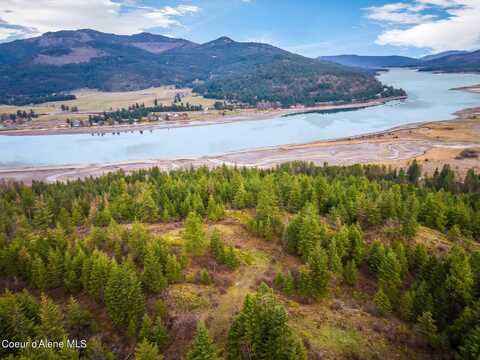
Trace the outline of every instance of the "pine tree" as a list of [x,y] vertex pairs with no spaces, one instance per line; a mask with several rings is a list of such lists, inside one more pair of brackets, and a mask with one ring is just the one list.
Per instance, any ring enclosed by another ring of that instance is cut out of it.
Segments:
[[410,183],[417,184],[421,176],[422,170],[421,166],[418,163],[416,159],[414,159],[412,163],[410,165],[407,171],[407,177]]
[[225,254],[225,258],[224,263],[232,270],[236,269],[240,264],[240,260],[239,260],[236,252],[233,246],[229,245],[226,249]]
[[114,263],[111,270],[105,291],[105,302],[109,316],[116,325],[135,323],[143,315],[144,309],[144,296],[139,282],[135,273],[127,263],[120,265]]
[[348,261],[345,267],[343,273],[344,282],[351,286],[355,286],[357,284],[358,276],[358,269],[356,264],[354,260],[349,260],[351,261]]
[[369,272],[374,275],[377,275],[380,265],[383,260],[385,256],[385,249],[383,245],[380,241],[376,240],[371,244],[369,251],[368,260],[368,264]]
[[207,243],[201,220],[199,216],[195,213],[191,212],[188,216],[185,223],[185,229],[183,237],[185,242],[185,248],[188,254],[196,256],[203,254],[207,245]]
[[210,251],[215,260],[220,263],[224,263],[225,261],[225,246],[221,238],[221,236],[220,232],[216,229],[215,229],[212,234],[210,240]]
[[163,356],[159,353],[159,350],[157,346],[153,344],[151,344],[148,340],[144,339],[142,342],[137,345],[135,352],[135,359],[138,360],[162,360]]
[[39,314],[39,318],[40,322],[37,328],[37,334],[39,338],[43,339],[47,339],[53,341],[59,341],[63,339],[67,334],[64,328],[64,320],[62,312],[58,305],[57,305],[51,300],[42,293],[40,304]]
[[211,279],[209,274],[207,270],[206,269],[202,269],[199,274],[199,280],[202,285],[210,285],[211,283]]
[[168,283],[172,284],[181,281],[182,277],[182,271],[181,266],[177,260],[176,256],[170,253],[167,257],[165,267],[165,276],[167,277]]
[[208,201],[207,212],[207,216],[210,221],[218,221],[223,219],[225,215],[225,210],[222,203],[220,202],[218,203],[212,195],[210,195]]
[[348,230],[349,248],[349,257],[355,261],[356,263],[360,263],[363,259],[364,253],[364,247],[363,236],[361,228],[356,224],[351,225]]
[[89,278],[86,290],[91,296],[98,300],[103,299],[106,284],[109,276],[111,265],[110,257],[101,251],[95,250],[92,255],[91,269],[90,270]]
[[233,204],[236,209],[242,209],[246,207],[248,203],[248,194],[244,187],[243,183],[241,183],[238,188],[236,192],[234,197]]
[[291,272],[292,271],[288,271],[284,277],[282,290],[286,296],[293,296],[295,292],[295,286],[294,279]]
[[250,229],[258,236],[265,238],[267,240],[272,240],[274,236],[280,235],[283,229],[282,222],[280,216],[280,211],[278,205],[278,200],[275,192],[275,188],[273,178],[267,177],[264,182],[258,196],[255,217],[249,224]]
[[34,260],[32,265],[31,276],[32,282],[34,286],[40,289],[44,289],[46,286],[47,278],[47,274],[46,270],[45,265],[41,257],[37,255]]
[[187,355],[187,360],[218,360],[222,359],[218,356],[218,351],[212,340],[209,335],[207,330],[203,324],[198,325],[196,333],[191,346],[190,350]]
[[134,199],[135,217],[138,221],[143,222],[154,222],[158,220],[159,215],[159,211],[158,207],[153,198],[151,189],[146,186],[142,186],[138,194]]
[[418,317],[417,322],[417,328],[418,332],[423,338],[426,342],[433,346],[436,346],[438,339],[437,327],[431,313],[428,311],[422,314],[422,315]]
[[76,328],[86,328],[93,332],[96,328],[96,324],[92,314],[88,310],[82,309],[82,308],[75,298],[71,297],[68,304],[67,309],[66,322],[67,326],[70,331]]
[[468,333],[460,349],[460,358],[466,360],[478,360],[480,357],[480,325],[478,325]]
[[34,203],[33,214],[33,222],[34,226],[40,229],[45,229],[51,226],[52,224],[53,215],[48,205],[42,198],[38,198]]
[[401,296],[399,301],[398,310],[401,318],[406,321],[410,321],[414,320],[414,299],[415,297],[414,292],[410,291],[405,291]]
[[147,252],[144,261],[144,269],[142,277],[142,281],[145,288],[155,293],[159,293],[168,286],[168,281],[164,274],[162,264],[157,256],[155,252],[155,248],[150,243],[147,247]]
[[336,239],[332,238],[329,244],[328,250],[329,264],[329,268],[332,272],[337,273],[342,271],[342,264],[341,259],[338,253],[336,243]]
[[387,295],[383,290],[381,286],[375,295],[374,300],[374,301],[377,308],[380,314],[384,316],[391,314],[392,310],[392,306],[391,305],[390,300]]
[[451,241],[455,242],[459,242],[462,238],[462,234],[460,229],[458,225],[456,224],[450,228],[447,234],[448,239]]
[[301,341],[292,331],[288,325],[288,316],[286,310],[275,297],[271,289],[263,283],[255,295],[247,295],[243,307],[241,311],[234,320],[229,331],[227,348],[228,354],[227,359],[232,360],[256,360],[265,359],[288,360],[306,360],[306,352]]
[[397,298],[398,294],[398,290],[401,284],[401,266],[399,262],[395,253],[390,249],[383,258],[378,269],[377,277],[378,277],[380,287],[382,287],[386,294],[389,298],[390,302],[394,302]]
[[330,274],[328,270],[328,260],[323,249],[320,248],[311,254],[306,267],[303,268],[300,275],[300,282],[299,287],[302,295],[310,299],[317,300],[327,295],[330,282]]

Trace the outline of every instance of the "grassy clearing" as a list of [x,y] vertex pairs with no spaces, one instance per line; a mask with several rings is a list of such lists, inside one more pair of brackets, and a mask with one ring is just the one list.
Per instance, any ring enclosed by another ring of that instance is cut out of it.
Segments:
[[143,103],[147,106],[152,106],[156,98],[159,103],[166,104],[172,103],[176,94],[179,93],[183,96],[182,101],[194,104],[200,104],[205,107],[212,107],[215,101],[192,93],[191,89],[177,89],[171,86],[164,86],[135,91],[119,92],[107,92],[90,89],[84,89],[76,90],[71,93],[78,98],[74,100],[51,102],[30,106],[10,106],[4,105],[0,106],[0,113],[14,113],[18,110],[22,110],[28,111],[32,109],[39,114],[53,114],[57,116],[60,110],[62,104],[70,107],[77,106],[80,112],[96,112],[113,110],[121,108],[125,108],[136,103]]
[[[204,224],[207,239],[215,229],[220,232],[225,242],[234,245],[241,261],[241,266],[234,271],[217,266],[207,249],[204,255],[190,259],[186,270],[186,282],[172,285],[161,295],[171,315],[183,317],[190,315],[205,322],[211,335],[220,348],[224,350],[231,321],[241,309],[246,295],[253,292],[262,281],[271,281],[276,272],[297,268],[300,264],[298,258],[286,255],[278,242],[268,242],[251,235],[245,227],[253,213],[246,211],[228,210],[226,220]],[[277,293],[289,312],[290,324],[297,334],[307,343],[310,353],[316,358],[331,360],[342,359],[429,359],[429,352],[419,345],[414,331],[398,319],[378,317],[372,310],[374,307],[372,301],[376,286],[365,274],[360,274],[359,283],[355,288],[344,286],[339,279],[334,281],[328,297],[316,304],[305,304]],[[156,235],[160,236],[180,253],[183,245],[182,233],[184,228],[182,223],[148,225],[149,230]],[[434,249],[448,240],[437,233],[421,227],[416,241],[428,241]],[[168,358],[175,358],[189,346],[189,339],[183,339],[167,350]],[[198,274],[201,269],[207,269],[213,280],[212,285],[202,285],[198,283]],[[384,233],[380,231],[371,237],[382,237]]]

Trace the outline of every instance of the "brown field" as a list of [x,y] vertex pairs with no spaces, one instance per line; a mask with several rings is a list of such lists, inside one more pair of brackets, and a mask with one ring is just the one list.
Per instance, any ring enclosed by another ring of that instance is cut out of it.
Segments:
[[115,92],[110,92],[87,89],[76,90],[71,93],[78,98],[74,100],[49,102],[36,105],[16,106],[4,105],[0,105],[0,113],[16,113],[18,109],[28,111],[32,109],[38,114],[46,115],[35,120],[35,122],[42,120],[55,120],[67,114],[62,114],[60,109],[61,105],[74,106],[78,107],[79,112],[96,112],[114,110],[127,107],[136,103],[143,104],[147,106],[152,106],[155,99],[161,104],[171,104],[176,94],[180,93],[184,102],[202,105],[206,107],[212,106],[215,100],[205,98],[201,96],[194,94],[191,89],[176,89],[172,86],[164,86],[159,87],[135,91]]

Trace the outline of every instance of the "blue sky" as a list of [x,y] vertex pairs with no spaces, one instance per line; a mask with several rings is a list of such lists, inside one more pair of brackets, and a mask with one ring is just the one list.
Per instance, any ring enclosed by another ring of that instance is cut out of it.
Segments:
[[202,43],[223,36],[228,36],[238,41],[255,41],[266,42],[310,57],[349,53],[376,55],[395,54],[417,56],[452,49],[474,50],[480,47],[480,0],[246,0],[20,0],[1,0],[0,5],[0,41],[9,41],[14,39],[35,36],[45,32],[66,29],[90,28],[115,33],[129,34],[146,31],[183,38]]

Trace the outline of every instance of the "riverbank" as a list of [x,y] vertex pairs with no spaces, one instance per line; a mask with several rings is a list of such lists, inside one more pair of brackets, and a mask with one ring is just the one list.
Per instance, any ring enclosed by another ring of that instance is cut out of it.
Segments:
[[476,93],[480,93],[480,84],[476,85],[469,86],[456,88],[452,89],[453,90],[467,91],[469,92]]
[[131,161],[97,165],[84,165],[8,168],[0,168],[0,178],[6,181],[13,180],[28,183],[35,181],[53,182],[100,176],[110,172],[121,170],[128,173],[137,170],[156,166],[165,171],[200,166],[214,167],[222,165],[270,168],[287,161],[305,161],[319,164],[328,163],[332,165],[367,164],[379,164],[395,167],[406,167],[411,160],[417,159],[422,165],[426,173],[431,173],[448,162],[462,178],[470,168],[480,171],[480,108],[464,110],[456,120],[412,124],[381,132],[344,139],[328,141],[321,141],[298,145],[289,145],[235,152],[222,155],[170,160]]
[[407,96],[394,97],[337,105],[322,105],[311,107],[264,110],[249,109],[241,110],[239,114],[223,116],[219,111],[193,114],[194,118],[187,120],[177,120],[157,122],[148,122],[144,123],[108,126],[102,126],[71,128],[61,127],[33,128],[11,129],[0,129],[0,135],[17,136],[50,135],[73,134],[106,134],[111,133],[134,132],[152,131],[158,129],[165,129],[223,124],[245,121],[265,120],[280,117],[305,113],[328,111],[357,110],[381,105],[393,101],[401,101],[407,99]]

